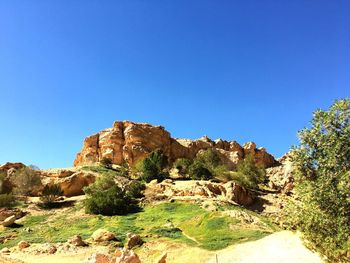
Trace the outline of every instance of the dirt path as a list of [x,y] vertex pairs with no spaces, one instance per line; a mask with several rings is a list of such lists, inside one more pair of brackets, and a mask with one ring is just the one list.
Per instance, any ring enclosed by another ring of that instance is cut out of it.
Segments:
[[[305,247],[297,234],[289,231],[282,231],[270,235],[262,239],[229,247],[216,253],[218,257],[218,263],[287,263],[321,263],[323,262],[318,254],[312,252]],[[215,255],[209,259],[204,263],[216,263]]]
[[[162,242],[153,241],[145,243],[142,247],[137,250],[143,263],[155,263],[164,252],[168,252],[167,263],[216,263],[216,254],[218,259],[217,263],[301,263],[321,263],[323,262],[319,256],[306,248],[297,234],[289,231],[282,231],[270,235],[257,241],[248,242],[232,246],[222,250],[214,252],[205,250],[197,247],[190,247],[186,245],[178,243],[168,242],[160,241]],[[66,263],[80,263],[89,255],[97,251],[106,253],[106,247],[88,247],[80,250],[74,253],[64,253],[49,255],[32,255],[21,253],[13,253],[10,257],[14,259],[20,259],[27,263],[55,263],[59,262]]]

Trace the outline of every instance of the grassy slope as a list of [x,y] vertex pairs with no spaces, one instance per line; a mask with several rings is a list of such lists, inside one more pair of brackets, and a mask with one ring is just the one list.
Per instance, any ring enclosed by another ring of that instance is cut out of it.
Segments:
[[[81,210],[84,208],[80,205],[70,208],[63,214],[57,213],[53,210],[49,210],[48,214],[36,216],[27,216],[22,220],[23,227],[9,229],[5,229],[0,236],[6,236],[10,234],[15,234],[16,238],[0,245],[0,249],[4,247],[10,247],[16,245],[20,240],[24,240],[35,243],[54,242],[64,242],[75,234],[80,234],[84,239],[89,238],[94,231],[99,228],[105,228],[115,233],[122,244],[128,231],[140,234],[145,241],[162,238],[195,246],[210,250],[215,250],[224,248],[230,245],[244,241],[249,241],[261,238],[274,231],[274,227],[263,218],[262,223],[250,228],[241,227],[241,221],[235,218],[222,215],[221,211],[215,212],[209,212],[194,204],[176,202],[174,203],[163,203],[147,207],[141,212],[124,216],[115,216],[111,217],[91,215],[85,215]],[[241,209],[233,206],[222,208],[223,209]],[[33,229],[27,233],[26,228]]]

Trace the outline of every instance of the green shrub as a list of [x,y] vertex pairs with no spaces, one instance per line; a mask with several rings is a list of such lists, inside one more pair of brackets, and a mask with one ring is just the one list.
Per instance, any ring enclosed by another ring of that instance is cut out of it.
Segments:
[[85,211],[91,214],[114,215],[121,215],[136,211],[138,210],[138,206],[133,194],[136,194],[136,186],[132,193],[118,186],[114,181],[113,176],[107,174],[98,177],[95,183],[89,186],[84,188],[84,192],[88,195],[85,201]]
[[45,186],[42,192],[40,199],[44,205],[49,207],[54,203],[57,201],[58,197],[62,196],[63,194],[63,192],[60,186],[56,184],[52,184],[54,185],[45,185]]
[[134,180],[130,182],[125,188],[126,193],[129,197],[134,198],[139,198],[143,197],[143,192],[145,189],[146,188],[144,183],[141,182],[136,180]]
[[303,236],[307,239],[309,246],[326,256],[329,262],[350,262],[350,171],[350,100],[344,99],[334,103],[328,111],[324,111],[318,110],[314,113],[310,128],[306,128],[299,132],[300,146],[296,148],[293,154],[293,161],[295,165],[295,191],[300,202],[296,202],[286,210],[292,212],[285,218],[291,227],[297,228],[303,232]]
[[198,153],[189,168],[189,174],[192,179],[198,180],[202,179],[203,180],[207,180],[211,179],[215,177],[219,177],[222,174],[228,172],[227,167],[223,165],[218,153],[216,150],[210,148],[202,152]]
[[253,156],[249,154],[246,158],[237,165],[237,172],[235,172],[231,173],[231,178],[239,184],[247,188],[253,189],[257,189],[259,184],[263,183],[264,182],[266,178],[265,177],[266,173],[264,169],[263,168],[259,168],[256,164]]
[[157,150],[152,152],[151,152],[149,156],[141,160],[136,164],[135,168],[137,173],[140,173],[140,179],[146,182],[149,182],[155,179],[159,182],[169,177],[169,174],[167,169],[168,167],[168,160],[161,150]]
[[107,168],[111,168],[113,163],[111,158],[104,157],[100,162],[101,165]]
[[14,186],[13,191],[15,194],[24,195],[31,195],[37,191],[38,191],[41,185],[41,181],[40,176],[37,172],[32,169],[28,167],[24,167],[24,168],[17,170],[13,176],[11,178],[11,182]]
[[197,161],[195,161],[190,167],[189,169],[190,177],[195,180],[208,180],[212,178],[213,178],[213,174],[211,172],[206,166],[204,163]]
[[0,194],[0,207],[10,207],[14,205],[15,201],[15,199],[13,195],[11,194]]
[[178,160],[177,158],[173,165],[173,167],[177,169],[178,170],[180,174],[184,175],[189,174],[189,170],[192,163],[193,162],[189,159],[185,158],[179,158]]

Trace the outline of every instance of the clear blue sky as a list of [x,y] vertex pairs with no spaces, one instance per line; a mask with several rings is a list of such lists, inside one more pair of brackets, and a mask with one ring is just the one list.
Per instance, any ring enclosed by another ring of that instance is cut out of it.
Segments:
[[297,143],[297,131],[309,123],[312,111],[318,108],[326,108],[336,99],[350,96],[350,1],[329,0],[271,1],[204,1],[137,0],[111,1],[74,0],[38,1],[0,0],[0,163],[8,161],[19,161],[29,164],[35,164],[42,168],[71,166],[76,154],[81,148],[84,137],[111,126],[114,120],[130,120],[163,125],[175,137],[198,138],[205,134],[214,139],[219,137],[240,142],[253,141],[278,157],[288,150],[290,146]]

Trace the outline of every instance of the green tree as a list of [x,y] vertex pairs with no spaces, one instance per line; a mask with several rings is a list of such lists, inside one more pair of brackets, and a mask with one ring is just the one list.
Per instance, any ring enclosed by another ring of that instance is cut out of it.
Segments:
[[257,189],[259,185],[265,181],[265,177],[266,173],[264,169],[257,166],[255,162],[254,158],[252,155],[248,155],[237,166],[237,172],[233,172],[232,175],[232,179],[238,183],[239,184],[247,188],[253,189]]
[[136,166],[136,170],[141,174],[140,179],[146,182],[149,182],[155,179],[159,181],[161,181],[169,176],[168,171],[168,161],[167,156],[163,154],[164,153],[160,150],[156,150],[152,152],[147,157],[138,162]]
[[59,184],[53,184],[51,185],[45,185],[45,186],[42,191],[42,193],[40,199],[43,203],[44,206],[49,207],[55,203],[59,197],[63,195],[63,192]]
[[296,172],[296,193],[300,202],[296,202],[289,209],[293,214],[289,221],[293,227],[296,227],[302,231],[310,246],[327,257],[329,262],[350,262],[350,161],[350,102],[347,98],[336,102],[326,111],[318,110],[314,112],[311,127],[301,130],[299,134],[300,144],[294,151],[294,161]]

